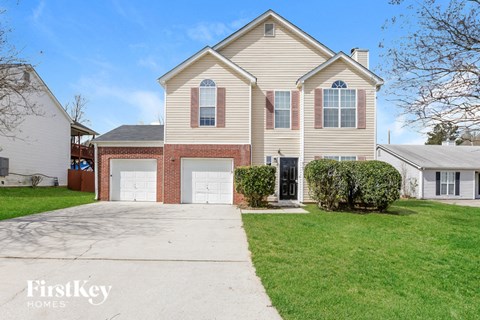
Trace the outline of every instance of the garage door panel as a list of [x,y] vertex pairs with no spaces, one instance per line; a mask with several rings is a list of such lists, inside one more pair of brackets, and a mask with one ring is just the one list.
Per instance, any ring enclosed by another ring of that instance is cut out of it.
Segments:
[[233,184],[232,159],[182,159],[182,203],[206,203],[229,204],[233,203]]
[[120,195],[120,199],[124,201],[134,201],[135,197],[134,196],[134,192],[129,192],[121,191]]
[[112,177],[111,182],[111,200],[130,201],[156,201],[157,160],[151,159],[111,159],[111,166]]

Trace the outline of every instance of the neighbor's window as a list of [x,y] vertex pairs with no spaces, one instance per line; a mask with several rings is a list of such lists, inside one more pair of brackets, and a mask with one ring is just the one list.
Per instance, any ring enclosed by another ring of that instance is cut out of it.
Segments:
[[291,101],[290,96],[290,91],[275,91],[275,128],[290,128],[290,110],[291,106],[290,105]]
[[275,36],[275,25],[272,23],[266,23],[264,26],[264,35],[267,36],[271,37]]
[[455,193],[455,172],[441,172],[440,179],[440,194],[443,195],[454,195]]
[[215,126],[216,102],[216,85],[214,81],[209,79],[206,79],[201,82],[199,90],[199,126]]
[[356,128],[356,91],[353,89],[347,89],[347,84],[341,80],[337,80],[332,85],[332,89],[324,89],[324,127],[335,128],[339,127],[342,128]]
[[327,159],[339,161],[356,161],[357,159],[357,157],[355,156],[324,156],[323,159]]

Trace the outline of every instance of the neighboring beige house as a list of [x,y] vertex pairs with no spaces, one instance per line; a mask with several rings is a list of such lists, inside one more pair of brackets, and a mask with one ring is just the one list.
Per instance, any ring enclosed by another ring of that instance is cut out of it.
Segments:
[[[32,174],[43,177],[40,186],[67,185],[67,172],[70,166],[70,137],[72,120],[32,66],[28,65],[17,65],[18,73],[24,75],[17,81],[30,81],[38,90],[23,95],[30,103],[34,103],[38,115],[26,115],[22,123],[11,133],[11,137],[0,136],[0,187],[7,186],[30,186]],[[17,100],[13,99],[10,103],[15,104]]]
[[[124,141],[122,136],[116,136],[116,141],[96,140],[100,173],[98,184],[98,195],[101,200],[112,200],[111,190],[126,188],[125,197],[117,192],[116,200],[138,199],[146,199],[148,186],[156,185],[157,201],[168,203],[238,203],[242,197],[234,192],[233,171],[236,166],[269,164],[277,167],[277,190],[272,200],[292,202],[309,202],[307,185],[302,177],[305,164],[317,158],[333,158],[341,160],[369,160],[375,158],[376,133],[376,93],[384,81],[369,69],[369,50],[353,49],[350,55],[340,52],[336,53],[273,11],[269,10],[213,47],[207,46],[158,79],[165,91],[165,125],[162,140],[142,141],[141,137]],[[152,172],[156,172],[155,181],[144,182],[147,176],[152,180]],[[147,159],[152,160],[147,171],[144,164]]]

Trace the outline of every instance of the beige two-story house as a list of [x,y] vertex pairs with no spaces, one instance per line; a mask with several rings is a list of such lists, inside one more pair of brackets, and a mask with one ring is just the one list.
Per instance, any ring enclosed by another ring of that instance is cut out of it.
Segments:
[[233,172],[236,166],[269,164],[277,167],[277,187],[271,201],[309,202],[308,188],[303,177],[303,169],[308,162],[322,157],[343,160],[374,160],[376,141],[376,93],[384,81],[369,69],[368,49],[353,49],[350,55],[340,52],[336,53],[273,11],[269,10],[213,47],[207,46],[158,79],[165,92],[165,126],[134,126],[127,129],[120,127],[96,139],[99,171],[97,196],[103,200],[149,200],[170,203],[238,203],[242,198],[234,191]]

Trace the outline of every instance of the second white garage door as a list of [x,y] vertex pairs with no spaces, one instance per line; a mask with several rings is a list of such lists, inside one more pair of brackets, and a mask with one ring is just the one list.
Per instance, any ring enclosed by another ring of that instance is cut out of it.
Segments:
[[182,180],[181,184],[182,196],[182,203],[197,203],[220,204],[233,204],[233,159],[182,159]]
[[156,201],[157,167],[157,160],[151,159],[112,159],[110,164],[111,166],[111,195],[110,199],[114,201]]

